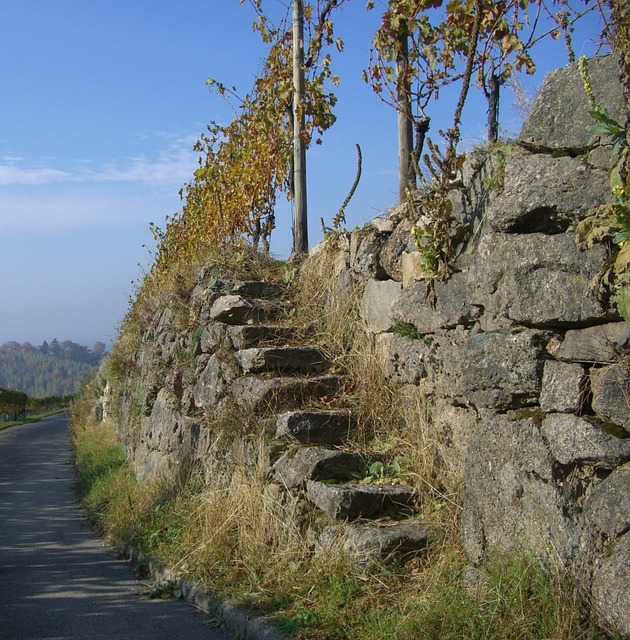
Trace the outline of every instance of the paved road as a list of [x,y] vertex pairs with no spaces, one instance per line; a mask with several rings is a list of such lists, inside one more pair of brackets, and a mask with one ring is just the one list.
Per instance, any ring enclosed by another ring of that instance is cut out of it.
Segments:
[[0,432],[0,640],[101,640],[146,639],[225,640],[229,637],[221,630],[204,626],[204,615],[183,602],[151,600],[141,596],[142,585],[135,581],[127,564],[115,559],[110,549],[104,547],[89,529],[81,513],[74,504],[72,466],[66,416],[53,416],[35,424],[18,426]]

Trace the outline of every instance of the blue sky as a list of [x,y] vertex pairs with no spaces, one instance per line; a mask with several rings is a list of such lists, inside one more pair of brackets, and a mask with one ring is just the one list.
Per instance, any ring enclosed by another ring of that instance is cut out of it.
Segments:
[[[181,208],[178,192],[197,166],[192,146],[210,120],[229,121],[231,111],[206,88],[208,76],[248,92],[264,54],[258,35],[250,28],[255,17],[251,7],[236,0],[110,0],[99,3],[87,0],[1,0],[0,13],[0,343],[68,339],[90,346],[97,340],[112,341],[136,283],[150,263],[150,221],[161,225],[165,217]],[[396,203],[396,114],[379,100],[361,80],[361,71],[367,66],[370,44],[384,1],[366,13],[364,0],[352,0],[337,15],[336,30],[346,43],[344,54],[335,57],[335,69],[341,77],[336,125],[326,134],[323,145],[310,150],[307,161],[311,247],[321,238],[319,218],[331,222],[355,176],[355,143],[361,144],[364,160],[362,181],[347,211],[347,227],[359,226]],[[290,206],[283,202],[279,207],[271,251],[284,258],[290,250]],[[464,135],[468,144],[483,140],[485,115],[479,103],[472,102]],[[558,44],[538,59],[541,72],[565,64],[567,58]],[[436,115],[448,109],[433,109],[432,131],[450,124]],[[506,109],[505,129],[514,133],[520,124]],[[266,0],[270,9],[282,13],[289,0]],[[578,53],[592,53],[594,46],[578,44]]]

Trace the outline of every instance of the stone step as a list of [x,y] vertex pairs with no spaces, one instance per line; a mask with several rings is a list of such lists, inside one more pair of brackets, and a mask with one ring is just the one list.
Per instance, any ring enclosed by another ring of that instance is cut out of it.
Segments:
[[260,373],[270,371],[305,371],[321,373],[326,364],[325,358],[320,350],[312,347],[257,347],[237,351],[234,355],[244,373]]
[[208,279],[202,271],[195,287],[192,292],[189,305],[193,316],[199,324],[206,325],[210,320],[210,310],[214,302],[222,296],[239,296],[251,300],[259,299],[270,300],[281,300],[286,294],[286,286],[273,283],[254,281],[244,281],[228,279],[212,278]]
[[229,294],[221,296],[214,301],[210,309],[209,316],[209,321],[233,325],[241,325],[251,323],[266,323],[276,321],[282,318],[288,318],[294,310],[294,304],[279,301],[256,299],[247,299],[240,295]]
[[204,292],[207,298],[212,299],[224,295],[241,295],[248,298],[273,299],[281,298],[286,292],[287,286],[276,283],[259,281],[246,281],[230,279],[216,278],[212,278],[203,284],[206,279],[204,270],[202,269],[199,274],[198,282],[192,295],[201,296]]
[[[364,465],[364,457],[356,452],[349,452],[318,447],[302,447],[285,451],[271,467],[274,479],[280,484],[288,488],[305,486],[308,481],[315,480],[334,479],[338,481],[350,480],[354,473],[359,473]],[[270,450],[274,448],[272,443]]]
[[386,513],[400,515],[411,512],[416,498],[415,491],[408,486],[393,484],[329,484],[312,480],[307,480],[307,498],[317,507],[333,519],[346,519],[369,518]]
[[354,427],[354,421],[352,415],[349,411],[291,411],[279,415],[276,422],[276,438],[290,437],[304,444],[338,444],[348,439],[352,434]]
[[332,373],[318,376],[300,377],[281,376],[281,377],[244,376],[236,379],[231,385],[231,394],[238,406],[245,410],[272,413],[296,408],[317,400],[333,398],[342,387],[346,377]]
[[399,521],[386,519],[379,521],[363,523],[348,523],[326,527],[317,541],[317,552],[321,553],[333,550],[340,550],[350,555],[359,562],[393,559],[401,561],[406,561],[424,549],[436,539],[436,531],[422,522],[411,518]]
[[234,349],[239,350],[263,346],[280,346],[295,339],[296,332],[294,328],[290,326],[278,325],[235,325],[227,327],[227,335]]

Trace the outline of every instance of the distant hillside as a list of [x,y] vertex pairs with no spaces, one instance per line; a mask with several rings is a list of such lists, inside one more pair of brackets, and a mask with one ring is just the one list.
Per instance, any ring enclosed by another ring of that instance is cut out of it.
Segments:
[[78,391],[83,383],[92,375],[99,364],[105,352],[105,345],[98,341],[91,349],[71,342],[54,340],[49,343],[45,341],[41,346],[34,346],[27,342],[22,344],[10,342],[0,345],[0,387],[22,391],[32,397],[38,398],[70,395]]

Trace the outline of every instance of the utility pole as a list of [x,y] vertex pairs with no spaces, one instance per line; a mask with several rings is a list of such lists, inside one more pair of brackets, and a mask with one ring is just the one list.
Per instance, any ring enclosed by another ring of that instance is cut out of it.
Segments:
[[293,185],[294,210],[293,227],[293,256],[299,256],[308,253],[307,195],[306,178],[306,151],[305,144],[302,134],[305,128],[304,103],[305,86],[304,65],[304,25],[303,0],[293,0],[293,90]]

